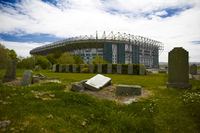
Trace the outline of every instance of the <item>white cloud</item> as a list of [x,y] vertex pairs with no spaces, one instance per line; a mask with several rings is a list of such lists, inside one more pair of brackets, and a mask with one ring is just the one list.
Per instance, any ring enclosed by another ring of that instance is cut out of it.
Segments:
[[30,43],[21,42],[17,42],[5,41],[1,40],[0,43],[3,44],[6,48],[15,50],[19,57],[20,56],[25,57],[30,56],[29,52],[34,48],[39,47],[37,46],[41,46],[45,44],[47,44],[50,42],[42,43],[34,43],[28,42]]
[[[149,1],[143,0],[139,1],[129,0],[126,1],[122,0],[104,0],[104,2],[97,0],[69,0],[71,1],[64,0],[58,1],[57,6],[43,2],[39,0],[25,0],[18,4],[16,9],[14,9],[9,7],[0,9],[0,18],[1,22],[0,29],[0,33],[15,32],[19,30],[29,34],[34,33],[42,33],[51,34],[60,37],[65,37],[86,34],[95,34],[96,30],[100,31],[99,33],[103,32],[104,30],[108,32],[112,31],[119,32],[117,31],[124,32],[136,35],[140,35],[154,39],[163,42],[165,45],[165,50],[160,56],[160,61],[167,61],[167,52],[173,48],[180,46],[186,48],[190,53],[190,61],[200,61],[200,55],[198,51],[200,46],[191,44],[191,41],[200,40],[200,2],[197,0],[170,0],[166,1],[160,0],[153,0]],[[163,15],[167,15],[167,13],[164,9],[171,7],[183,8],[186,6],[193,6],[191,8],[171,17],[165,18],[159,17]],[[143,15],[147,13],[151,14],[150,19]],[[109,12],[112,8],[116,10],[114,14]]]

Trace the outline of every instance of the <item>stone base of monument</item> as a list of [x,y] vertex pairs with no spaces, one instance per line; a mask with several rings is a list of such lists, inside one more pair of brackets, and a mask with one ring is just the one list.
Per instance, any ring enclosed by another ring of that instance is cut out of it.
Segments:
[[85,90],[84,83],[88,81],[87,80],[83,80],[79,82],[75,82],[71,84],[71,91],[80,92],[84,91]]
[[192,88],[192,85],[191,84],[183,83],[167,83],[167,88],[176,88],[185,89]]
[[116,88],[116,96],[137,96],[142,94],[142,87],[138,85],[117,85]]

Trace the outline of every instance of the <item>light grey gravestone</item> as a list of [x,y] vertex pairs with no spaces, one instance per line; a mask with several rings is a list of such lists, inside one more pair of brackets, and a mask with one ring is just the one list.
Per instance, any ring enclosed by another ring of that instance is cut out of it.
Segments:
[[53,64],[52,71],[55,72],[56,72],[56,65],[58,64]]
[[190,67],[190,74],[195,75],[197,75],[197,65],[196,64],[192,64]]
[[93,64],[89,64],[89,71],[90,73],[94,73],[94,65]]
[[80,72],[82,72],[82,70],[83,70],[85,65],[84,64],[80,64]]
[[120,74],[122,73],[122,65],[121,64],[117,64],[117,73]]
[[107,64],[107,73],[110,74],[112,73],[112,64]]
[[7,65],[6,72],[3,78],[3,82],[9,82],[16,79],[16,67],[17,63],[16,65],[16,60],[12,59],[14,60],[9,60]]
[[59,64],[59,71],[57,72],[62,72],[62,64]]
[[102,73],[102,64],[97,64],[97,71],[98,73]]
[[128,66],[128,74],[133,74],[133,66],[134,65],[130,64]]
[[181,47],[177,47],[175,48],[169,52],[168,57],[168,80],[167,87],[178,88],[191,88],[191,85],[189,83],[189,69],[188,56],[188,52],[184,49]]
[[142,94],[142,87],[138,85],[117,85],[116,88],[116,96],[137,96]]
[[73,73],[76,73],[77,71],[77,66],[78,65],[74,64],[73,63],[72,68]]
[[65,68],[65,72],[67,72],[68,74],[69,70],[69,64],[67,64]]
[[111,78],[104,76],[100,74],[97,74],[97,75],[91,78],[84,83],[84,87],[91,90],[99,90],[104,87],[111,84]]
[[21,82],[22,87],[23,86],[27,86],[31,84],[32,84],[32,82],[33,74],[31,70],[26,70],[23,75]]
[[145,75],[146,73],[146,69],[144,65],[142,64],[140,64],[139,67],[139,75]]

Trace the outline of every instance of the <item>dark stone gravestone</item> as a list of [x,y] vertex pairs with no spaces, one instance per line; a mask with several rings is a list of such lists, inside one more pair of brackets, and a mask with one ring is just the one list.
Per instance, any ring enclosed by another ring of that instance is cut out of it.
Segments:
[[191,88],[191,85],[189,83],[189,69],[188,56],[188,52],[184,49],[181,47],[177,47],[175,48],[169,52],[168,57],[168,80],[167,87],[178,88]]
[[197,75],[197,66],[198,65],[194,64],[190,66],[190,74],[195,75]]
[[16,60],[9,60],[7,66],[6,72],[3,78],[3,82],[9,82],[16,79]]
[[121,64],[117,64],[117,73],[120,74],[122,73],[122,65]]
[[142,94],[142,87],[138,85],[117,85],[116,88],[116,96],[137,96]]
[[21,83],[22,86],[27,86],[31,84],[32,84],[32,82],[33,74],[31,70],[26,70],[23,75],[23,77]]

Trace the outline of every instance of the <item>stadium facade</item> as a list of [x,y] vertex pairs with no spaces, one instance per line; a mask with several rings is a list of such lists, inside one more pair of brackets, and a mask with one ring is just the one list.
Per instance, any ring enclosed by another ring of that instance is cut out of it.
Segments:
[[107,62],[115,64],[143,64],[148,68],[158,68],[159,62],[159,51],[163,49],[163,45],[161,42],[144,37],[140,36],[137,36],[124,33],[123,34],[119,33],[119,32],[115,34],[112,32],[106,36],[106,35],[105,31],[102,36],[98,36],[97,32],[95,36],[86,36],[88,35],[70,38],[39,47],[36,48],[30,51],[30,54],[35,55],[46,55],[50,53],[59,52],[70,52],[71,54],[81,56],[85,63],[91,63],[94,57],[98,55],[99,56],[103,57]]

